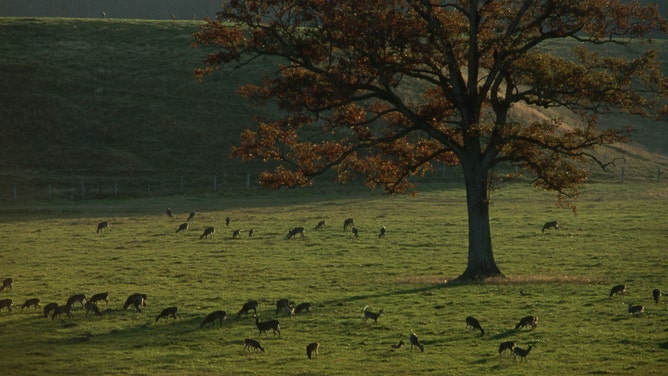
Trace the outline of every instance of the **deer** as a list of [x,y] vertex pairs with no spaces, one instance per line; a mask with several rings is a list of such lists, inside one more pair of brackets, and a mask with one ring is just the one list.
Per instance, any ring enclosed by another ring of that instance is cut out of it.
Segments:
[[611,300],[614,295],[622,295],[626,292],[626,288],[625,284],[620,284],[612,287],[610,292],[609,297]]
[[659,304],[661,299],[662,293],[660,289],[656,288],[657,289],[654,289],[652,293],[653,297],[654,300],[656,304]]
[[146,305],[147,295],[145,294],[135,293],[128,296],[128,297],[125,302],[123,308],[126,309],[131,305],[135,308],[137,312],[141,312],[141,308],[139,307],[145,307]]
[[270,320],[262,322],[259,321],[259,317],[255,314],[253,316],[255,319],[257,329],[258,328],[260,336],[264,331],[267,335],[268,330],[272,328],[274,336],[278,333],[280,337],[280,326],[278,321],[276,320]]
[[628,313],[636,317],[640,317],[644,311],[644,306],[640,305],[633,305],[629,304],[628,307]]
[[100,231],[104,230],[106,231],[109,227],[109,225],[107,221],[103,221],[103,222],[98,223],[96,231],[96,233],[100,233]]
[[344,223],[343,227],[344,231],[348,229],[348,227],[353,227],[354,225],[354,223],[353,218],[347,218],[344,222]]
[[93,312],[96,316],[102,316],[102,314],[99,309],[96,303],[92,301],[88,301],[85,305],[85,312],[86,310],[85,316],[88,317],[89,312]]
[[0,286],[0,291],[8,290],[11,291],[12,289],[13,278],[5,278],[2,282],[2,286]]
[[474,329],[480,330],[482,337],[484,334],[484,330],[477,319],[471,316],[467,316],[465,320],[466,320],[466,328],[470,327]]
[[215,327],[215,322],[218,321],[220,325],[221,328],[224,320],[226,323],[227,317],[227,315],[225,311],[221,310],[217,310],[208,314],[201,323],[200,326],[201,330],[205,325],[210,324],[212,324],[212,327]]
[[166,212],[167,217],[172,218],[173,218],[172,212],[170,208],[168,208],[167,207]]
[[170,316],[175,319],[180,316],[178,312],[178,307],[174,306],[170,307],[169,307],[162,310],[161,313],[156,316],[156,322],[157,322],[162,318],[166,319],[170,317]]
[[325,220],[320,220],[316,226],[315,225],[315,230],[320,230],[324,229],[326,224]]
[[384,238],[386,233],[386,229],[385,226],[382,226],[380,229],[380,231],[378,237],[379,239]]
[[6,309],[10,312],[12,312],[11,306],[13,305],[13,300],[11,299],[2,299],[4,300],[0,300],[0,310],[3,308],[8,308]]
[[257,341],[253,339],[247,339],[244,339],[244,350],[251,351],[250,349],[253,348],[255,352],[259,351],[264,352],[265,350],[261,344]]
[[85,305],[86,299],[85,294],[77,294],[70,296],[67,300],[66,304],[72,307],[75,303],[79,303],[83,308]]
[[527,361],[527,356],[530,352],[533,346],[529,345],[527,349],[523,349],[518,347],[514,347],[513,352],[514,358],[516,361],[517,357],[520,357],[520,363],[523,360]]
[[248,237],[251,238],[254,236],[254,229],[252,228],[248,230]]
[[359,230],[355,227],[353,227],[351,231],[354,237],[358,237],[359,235]]
[[88,298],[88,302],[96,303],[99,301],[105,301],[106,304],[108,304],[108,292],[102,292],[104,293],[100,293],[94,294],[89,300]]
[[64,314],[71,318],[73,316],[71,310],[72,307],[70,305],[66,304],[67,305],[59,305],[53,310],[52,315],[52,321],[54,320],[56,316],[61,317],[63,313]]
[[545,233],[544,232],[545,230],[554,229],[556,232],[559,228],[558,223],[557,221],[553,221],[549,222],[546,222],[543,226],[541,232]]
[[183,223],[180,225],[179,226],[175,232],[175,233],[184,232],[184,233],[189,230],[189,223],[185,222],[187,223]]
[[294,238],[297,234],[300,234],[303,239],[305,236],[305,229],[302,227],[296,227],[288,231],[287,238],[288,239]]
[[295,310],[290,306],[295,304],[291,302],[287,299],[279,299],[276,303],[276,310],[275,314],[279,314],[280,310],[285,310],[288,315],[290,314],[290,310]]
[[411,351],[413,351],[413,347],[415,346],[419,348],[421,352],[424,352],[424,346],[420,344],[418,340],[418,336],[413,332],[412,331],[409,337],[409,341],[411,345]]
[[363,321],[365,324],[368,319],[373,319],[376,324],[378,322],[377,321],[380,316],[383,312],[385,310],[381,309],[376,313],[372,312],[368,310],[369,306],[368,305],[363,308],[364,316]]
[[230,221],[231,223],[231,219],[228,215],[228,217],[226,217],[225,221],[226,227],[229,227]]
[[22,310],[31,306],[33,306],[35,309],[40,308],[40,299],[38,298],[29,298],[31,299],[27,299],[21,307],[21,311]]
[[188,222],[194,218],[196,214],[195,210],[194,212],[193,210],[191,213],[190,211],[188,218],[187,217],[187,222]]
[[213,238],[213,233],[214,235],[215,231],[214,227],[206,227],[201,236],[200,235],[200,239],[207,237],[211,236],[209,237]]
[[44,317],[48,319],[48,315],[54,311],[58,306],[58,303],[52,302],[45,305],[43,310],[44,312]]
[[527,316],[523,318],[522,318],[519,323],[515,326],[515,330],[519,330],[524,327],[531,326],[534,330],[537,326],[537,317],[535,316]]
[[308,359],[312,359],[312,355],[318,356],[318,352],[320,344],[317,342],[312,342],[314,343],[309,343],[306,348],[306,352]]
[[241,237],[241,230],[239,229],[232,231],[232,238],[234,239],[238,239],[236,238],[240,239]]
[[239,317],[243,314],[248,314],[251,309],[255,315],[256,312],[258,307],[258,302],[254,300],[249,300],[248,302],[244,303],[240,311],[238,312],[237,317]]
[[499,356],[507,350],[510,350],[511,355],[512,354],[514,353],[515,343],[514,341],[504,341],[499,345],[499,349],[498,350]]
[[307,312],[305,313],[307,313],[311,311],[311,303],[305,302],[307,303],[302,303],[298,304],[295,308],[295,313]]

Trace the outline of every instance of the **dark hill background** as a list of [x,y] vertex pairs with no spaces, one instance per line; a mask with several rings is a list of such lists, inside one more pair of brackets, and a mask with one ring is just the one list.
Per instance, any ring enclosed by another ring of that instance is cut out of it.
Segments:
[[[230,147],[238,141],[241,130],[252,125],[251,114],[272,113],[271,109],[252,108],[234,93],[242,83],[258,80],[260,74],[275,68],[265,60],[242,68],[231,75],[218,74],[208,77],[202,85],[193,78],[192,69],[199,66],[205,51],[191,49],[191,34],[198,29],[199,21],[44,18],[0,18],[0,177],[0,200],[27,197],[106,197],[121,194],[162,194],[227,189],[245,189],[254,185],[263,167],[261,163],[243,163],[229,158]],[[612,126],[633,125],[632,144],[610,147],[602,151],[607,159],[619,158],[615,168],[625,167],[626,178],[655,180],[668,169],[668,129],[665,124],[615,116],[603,122]],[[431,178],[458,179],[458,169],[439,168]],[[654,45],[668,62],[668,41],[659,41]],[[608,173],[595,172],[600,177],[619,178],[619,170]],[[526,109],[527,116],[535,116],[536,110]],[[570,47],[555,45],[556,51]]]

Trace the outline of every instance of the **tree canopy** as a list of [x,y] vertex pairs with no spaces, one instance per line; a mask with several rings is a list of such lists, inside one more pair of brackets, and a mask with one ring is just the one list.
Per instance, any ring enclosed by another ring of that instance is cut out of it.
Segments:
[[[626,140],[625,130],[599,127],[600,114],[621,112],[656,118],[665,112],[664,101],[668,86],[655,52],[648,47],[638,52],[629,47],[640,41],[650,41],[652,33],[668,31],[668,26],[655,5],[641,6],[636,1],[596,0],[351,0],[226,0],[216,20],[207,20],[193,37],[194,46],[208,49],[203,68],[194,69],[198,80],[216,70],[248,63],[259,56],[277,57],[277,71],[266,76],[261,84],[247,84],[237,91],[257,103],[276,103],[286,116],[278,118],[257,118],[258,128],[245,130],[232,154],[241,158],[276,162],[275,169],[262,173],[261,183],[271,187],[308,185],[314,177],[333,169],[342,183],[356,176],[365,176],[368,185],[382,187],[389,192],[402,192],[411,187],[411,177],[429,172],[435,163],[460,164],[465,175],[469,221],[469,264],[461,279],[482,279],[501,274],[494,262],[489,224],[489,172],[501,164],[513,164],[534,177],[533,185],[573,196],[588,176],[590,162],[605,166],[592,152],[595,147]],[[513,108],[519,105],[568,108],[583,119],[580,124],[564,124],[560,118],[523,122],[513,117]],[[551,40],[576,40],[573,52],[557,56],[544,48]],[[591,47],[606,45],[628,50],[623,57],[608,56]]]

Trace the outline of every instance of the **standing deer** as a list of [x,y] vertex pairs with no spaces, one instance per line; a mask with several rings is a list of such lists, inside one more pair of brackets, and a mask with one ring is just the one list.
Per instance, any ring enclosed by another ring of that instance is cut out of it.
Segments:
[[105,301],[106,304],[108,304],[108,292],[103,292],[105,293],[99,293],[95,294],[89,299],[88,300],[89,302],[96,303],[99,301]]
[[66,305],[73,306],[75,303],[79,303],[83,308],[85,305],[86,299],[85,294],[77,294],[70,296],[67,300]]
[[0,291],[8,290],[11,291],[12,289],[13,278],[5,278],[2,282],[2,286],[0,286]]
[[206,325],[210,323],[214,328],[215,326],[215,322],[218,321],[220,325],[221,328],[224,320],[226,323],[227,317],[226,312],[222,310],[218,310],[218,311],[211,312],[211,313],[207,315],[201,323],[199,328],[203,328]]
[[22,310],[31,306],[33,306],[35,309],[40,308],[40,299],[38,298],[29,298],[31,299],[27,299],[21,307],[21,311]]
[[109,226],[107,221],[103,221],[103,222],[98,223],[96,231],[96,233],[98,233],[103,230],[107,230]]
[[187,223],[183,223],[180,225],[179,226],[175,232],[178,233],[183,231],[184,232],[188,231],[189,227],[189,223],[185,222]]
[[135,308],[137,312],[141,312],[141,308],[139,307],[145,307],[146,305],[147,295],[145,294],[135,293],[128,296],[128,297],[125,302],[123,308],[126,309],[131,305]]
[[348,227],[353,227],[354,225],[354,223],[353,218],[347,218],[344,222],[344,223],[343,227],[344,231],[348,229]]
[[546,222],[542,228],[541,232],[544,232],[545,230],[554,229],[555,231],[559,229],[558,222],[556,221],[552,221],[550,222]]
[[244,350],[251,351],[250,349],[253,348],[256,352],[259,351],[264,352],[265,350],[258,341],[257,341],[253,339],[244,339]]
[[626,292],[626,288],[625,284],[620,284],[612,287],[609,296],[611,300],[614,295],[622,295]]
[[513,351],[514,358],[516,361],[517,357],[520,357],[520,361],[525,360],[523,361],[527,361],[527,356],[530,352],[533,346],[529,345],[527,350],[517,347],[515,347]]
[[653,297],[654,300],[656,304],[659,304],[661,299],[662,294],[661,290],[657,288],[658,289],[654,289],[652,293]]
[[419,343],[418,340],[418,336],[413,332],[412,331],[409,337],[409,341],[411,345],[411,351],[412,351],[414,346],[415,346],[419,348],[421,352],[424,352],[424,346]]
[[287,235],[287,239],[289,239],[293,238],[298,234],[300,234],[303,239],[305,236],[305,229],[302,227],[297,227],[290,230],[289,231]]
[[325,228],[325,220],[321,220],[321,222],[320,220],[316,226],[315,225],[315,230],[320,230]]
[[504,341],[499,345],[499,349],[498,350],[499,356],[504,352],[507,350],[509,350],[512,355],[514,353],[515,343],[514,341]]
[[363,308],[364,316],[363,321],[365,324],[368,319],[373,319],[377,324],[377,321],[380,316],[383,312],[383,309],[380,309],[379,312],[375,313],[368,310],[369,306],[368,305]]
[[386,233],[386,229],[385,226],[383,226],[380,228],[380,232],[378,236],[379,240],[381,238],[384,238]]
[[166,319],[171,316],[171,317],[175,319],[180,316],[178,313],[178,308],[174,306],[173,307],[169,307],[162,310],[161,313],[156,316],[156,322],[157,322],[162,318]]
[[255,315],[256,312],[258,307],[258,302],[254,300],[249,300],[248,302],[244,303],[240,311],[238,312],[237,317],[239,317],[243,314],[248,314],[251,309]]
[[212,238],[215,231],[214,227],[206,227],[204,231],[200,237],[200,239],[202,239],[209,236]]
[[317,357],[320,344],[318,342],[315,342],[308,344],[306,348],[306,351],[308,359],[310,359],[312,358],[312,354],[316,356]]
[[522,318],[519,323],[515,326],[515,330],[519,330],[524,327],[531,326],[534,330],[537,326],[537,317],[535,316],[527,316],[523,318]]
[[11,306],[13,305],[13,300],[11,299],[2,299],[4,300],[0,300],[0,310],[3,308],[8,308],[6,309],[10,312],[12,312]]
[[255,319],[257,329],[258,328],[260,336],[263,332],[267,333],[269,329],[273,330],[274,337],[278,332],[279,336],[281,335],[279,322],[276,320],[270,320],[262,322],[259,321],[259,317],[255,314],[253,316]]
[[484,334],[484,330],[477,319],[471,316],[467,316],[465,320],[466,320],[466,327],[468,328],[470,327],[474,329],[480,330],[482,337]]
[[91,301],[87,301],[85,305],[85,309],[86,311],[85,316],[88,317],[89,312],[93,312],[96,315],[101,317],[102,315],[96,303]]

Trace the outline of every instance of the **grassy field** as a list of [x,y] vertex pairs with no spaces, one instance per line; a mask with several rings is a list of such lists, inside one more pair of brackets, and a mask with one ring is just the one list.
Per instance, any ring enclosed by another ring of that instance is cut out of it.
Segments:
[[[493,195],[492,225],[497,263],[508,279],[480,285],[450,285],[444,282],[464,271],[466,259],[466,214],[463,189],[424,189],[416,196],[383,196],[368,192],[327,189],[257,191],[235,194],[141,199],[17,204],[0,206],[0,278],[12,277],[13,290],[0,292],[0,299],[13,298],[13,311],[0,310],[0,362],[6,375],[123,374],[151,375],[264,374],[325,375],[400,374],[457,374],[568,375],[572,374],[663,375],[668,364],[668,306],[652,303],[652,288],[668,289],[666,253],[668,185],[589,184],[577,204],[577,215],[556,207],[552,196],[515,183]],[[88,316],[75,306],[71,328],[61,328],[59,320],[45,319],[40,310],[19,308],[28,297],[63,304],[71,294],[107,292],[111,295],[109,304],[101,303],[102,317]],[[258,300],[260,320],[279,319],[281,336],[259,335],[252,318],[235,314],[248,299]],[[275,313],[275,301],[281,298],[312,303],[312,312],[291,318]],[[507,356],[498,357],[497,346],[504,340],[514,340],[519,347],[535,346],[524,363]],[[205,315],[219,308],[228,312],[228,323],[221,328],[198,327]],[[141,314],[122,307],[125,298],[135,292],[148,294],[147,306]],[[411,329],[418,334],[425,352],[390,346],[408,338]],[[514,325],[527,314],[539,317],[537,329],[514,331]],[[243,352],[243,338],[260,339],[266,353]],[[178,306],[181,318],[156,321],[156,314],[168,306]],[[465,329],[465,316],[476,316],[486,330],[484,335]],[[353,217],[361,235],[356,239],[342,228],[344,218]],[[322,345],[317,359],[307,360],[304,347],[315,340]],[[385,309],[377,323],[362,321],[365,305],[373,311]],[[607,298],[611,285],[626,283],[628,291],[623,297]],[[174,233],[192,210],[197,213],[187,234]],[[287,240],[284,234],[294,226],[305,226],[306,237]],[[626,304],[645,304],[645,316],[629,317]],[[558,219],[560,230],[540,233],[543,222]],[[206,225],[216,227],[214,238],[198,239]],[[109,220],[110,230],[96,234],[96,223]],[[319,220],[326,220],[327,228],[316,232],[313,228]],[[381,226],[388,228],[384,240],[376,237]],[[242,229],[242,239],[231,239],[234,229]],[[170,220],[164,213],[168,206],[176,215]],[[256,231],[253,239],[246,236],[250,227]],[[88,330],[93,336],[87,340],[80,339]]]

